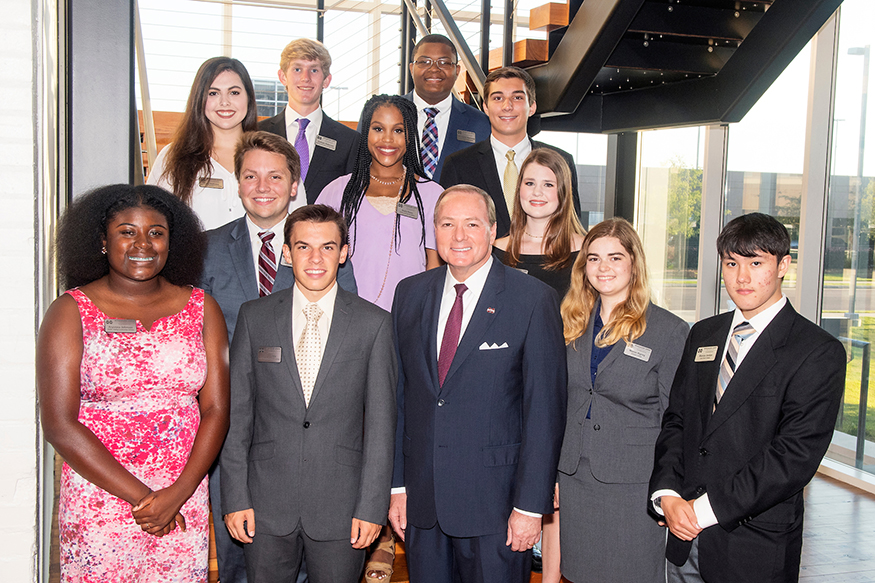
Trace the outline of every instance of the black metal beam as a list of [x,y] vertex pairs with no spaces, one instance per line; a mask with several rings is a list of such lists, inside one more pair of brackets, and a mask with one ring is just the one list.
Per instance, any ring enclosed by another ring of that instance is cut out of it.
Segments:
[[655,40],[643,43],[637,40],[623,39],[618,45],[605,64],[608,68],[624,68],[673,71],[695,74],[713,74],[719,72],[735,52],[735,48],[718,47],[701,44],[678,43],[662,40]]
[[485,72],[489,72],[489,44],[491,17],[491,0],[482,0],[481,5],[481,27],[480,31],[481,35],[480,42],[480,61],[481,69]]
[[741,41],[746,37],[763,16],[763,12],[720,9],[677,3],[671,5],[648,2],[641,9],[629,27],[629,32],[699,37],[699,38]]

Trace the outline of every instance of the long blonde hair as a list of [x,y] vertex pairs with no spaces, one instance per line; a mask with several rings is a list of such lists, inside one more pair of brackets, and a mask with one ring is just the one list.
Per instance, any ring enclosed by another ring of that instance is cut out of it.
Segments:
[[572,269],[570,289],[562,302],[561,309],[566,344],[572,344],[586,332],[593,310],[599,298],[599,293],[593,288],[586,275],[587,255],[592,242],[603,237],[616,237],[630,257],[632,268],[629,294],[626,300],[614,308],[610,321],[605,323],[595,342],[597,347],[611,346],[621,339],[628,343],[642,336],[646,329],[646,314],[650,301],[650,291],[647,274],[646,262],[640,238],[630,223],[623,218],[612,218],[595,225],[585,237],[582,248]]
[[572,187],[572,176],[568,164],[562,156],[553,150],[547,148],[533,149],[520,167],[514,202],[514,208],[509,233],[509,240],[506,252],[506,264],[513,268],[519,263],[521,245],[527,222],[527,216],[522,208],[520,200],[520,189],[527,167],[532,164],[537,164],[550,170],[556,176],[558,207],[549,220],[543,241],[544,259],[544,268],[548,270],[561,270],[571,263],[574,235],[584,235],[585,231],[579,221],[573,206]]

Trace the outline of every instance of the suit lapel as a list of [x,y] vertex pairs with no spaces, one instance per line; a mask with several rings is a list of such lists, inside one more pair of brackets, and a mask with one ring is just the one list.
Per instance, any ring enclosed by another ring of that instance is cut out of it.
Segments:
[[292,383],[292,388],[303,403],[303,390],[295,357],[294,344],[292,336],[292,307],[293,289],[278,291],[275,295],[281,296],[281,300],[276,305],[274,309],[274,317],[282,353],[282,359],[286,364]]
[[[313,151],[311,153],[307,176],[305,180],[305,186],[308,196],[308,202],[311,198],[314,202],[320,193],[311,193],[314,178],[322,169],[326,165],[327,159],[335,153],[327,148],[321,147],[314,143]],[[332,139],[339,140],[333,126],[335,122],[323,112],[323,117],[319,135]]]
[[[593,388],[592,385],[590,366],[592,355],[592,341],[594,326],[594,316],[599,308],[597,303],[588,322],[587,328],[584,334],[575,341],[574,347],[580,354],[580,359],[568,359],[568,367],[581,367],[577,371],[578,377],[582,382],[585,390]],[[577,411],[569,413],[569,419],[572,418],[572,414],[579,414],[585,406],[591,403],[591,399],[584,399]]]
[[713,361],[703,362],[695,364],[697,374],[696,378],[698,390],[699,410],[701,417],[701,426],[706,428],[711,418],[715,394],[723,351],[732,319],[731,311],[716,320],[713,328],[696,347],[717,347],[717,353]]
[[229,243],[229,254],[236,273],[240,281],[240,286],[244,293],[246,300],[258,299],[258,281],[255,271],[249,234],[245,216],[236,222],[237,223],[231,231],[231,239]]
[[447,267],[444,266],[436,270],[444,275],[442,276],[436,274],[433,280],[426,290],[422,303],[423,309],[423,322],[426,324],[421,327],[422,333],[422,344],[425,348],[427,359],[427,365],[432,382],[432,386],[436,393],[440,392],[437,363],[439,347],[437,341],[438,322],[443,289],[445,281]]
[[337,357],[338,353],[350,326],[351,318],[350,300],[345,291],[338,288],[328,337],[325,343],[325,347],[316,380],[311,394],[310,405],[312,407],[317,395],[324,383],[332,364]]
[[479,143],[478,154],[478,164],[484,177],[484,181],[487,186],[487,191],[493,199],[496,207],[497,221],[499,228],[499,233],[503,232],[502,227],[505,231],[510,226],[510,218],[506,203],[504,199],[501,178],[498,173],[495,158],[489,137],[487,139]]

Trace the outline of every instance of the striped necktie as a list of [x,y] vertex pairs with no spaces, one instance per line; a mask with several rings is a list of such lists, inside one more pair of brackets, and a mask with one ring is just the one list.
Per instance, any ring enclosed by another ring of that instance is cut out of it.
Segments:
[[735,372],[737,364],[739,351],[742,342],[754,334],[756,330],[747,322],[742,322],[735,327],[731,336],[728,348],[720,369],[718,383],[715,395],[713,410],[715,410]]
[[262,297],[271,294],[277,271],[275,254],[270,243],[275,235],[272,231],[264,231],[257,234],[263,243],[259,253],[258,263],[259,277],[258,275],[259,296]]
[[430,107],[423,110],[427,117],[423,130],[421,156],[423,166],[429,178],[432,178],[436,169],[438,158],[438,129],[435,121],[435,117],[439,112],[438,108]]

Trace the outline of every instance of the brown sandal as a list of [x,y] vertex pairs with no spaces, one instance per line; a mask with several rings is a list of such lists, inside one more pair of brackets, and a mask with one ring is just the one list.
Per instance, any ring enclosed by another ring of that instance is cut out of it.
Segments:
[[[392,563],[369,560],[366,565],[365,572],[365,579],[366,583],[389,583],[394,572],[395,544],[394,534],[390,532],[391,539],[379,542],[373,552],[371,556],[378,551],[383,551],[391,555],[392,559]],[[384,577],[371,576],[370,573],[382,573]]]

